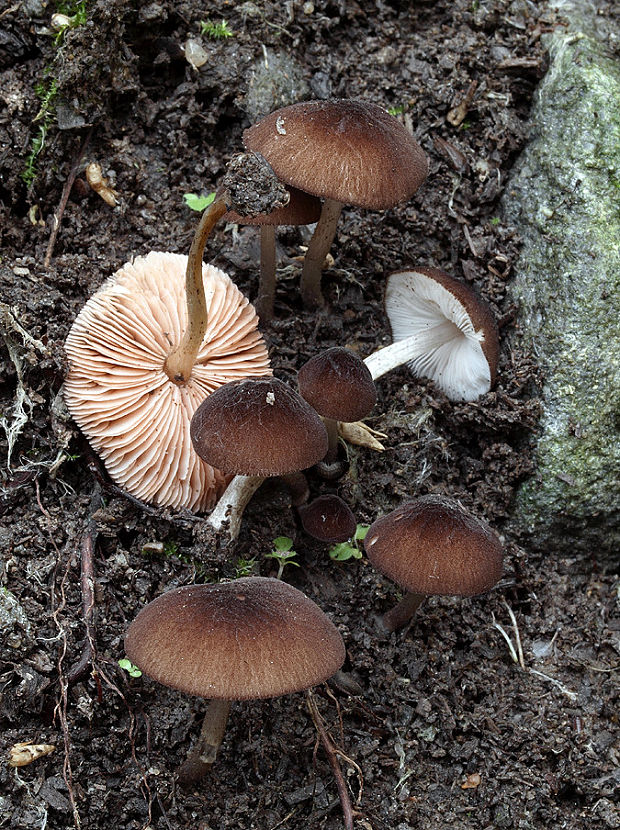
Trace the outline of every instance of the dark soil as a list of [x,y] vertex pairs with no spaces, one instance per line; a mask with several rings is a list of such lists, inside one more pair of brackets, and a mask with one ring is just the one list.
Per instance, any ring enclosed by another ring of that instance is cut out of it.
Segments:
[[[540,34],[563,23],[539,4],[517,0],[431,2],[343,2],[235,3],[87,1],[85,22],[56,38],[48,30],[53,3],[9,1],[0,18],[0,274],[3,345],[0,356],[4,459],[8,434],[17,434],[8,468],[3,459],[0,522],[2,596],[0,718],[3,748],[24,741],[57,746],[54,752],[20,769],[0,765],[0,827],[23,828],[191,828],[203,830],[343,827],[335,783],[302,695],[235,706],[218,763],[205,783],[186,793],[175,786],[174,772],[196,735],[204,704],[119,669],[124,631],[141,606],[171,586],[234,575],[240,560],[256,559],[254,573],[274,574],[270,552],[275,536],[292,536],[301,568],[287,567],[285,577],[319,603],[338,625],[347,645],[346,671],[355,689],[319,687],[314,695],[334,741],[357,766],[340,759],[356,811],[355,827],[367,830],[620,827],[613,799],[619,784],[618,719],[616,587],[596,556],[550,558],[506,538],[505,578],[491,594],[473,599],[431,598],[408,630],[381,639],[374,621],[400,594],[363,559],[335,564],[322,546],[300,534],[284,490],[270,482],[255,497],[234,550],[206,563],[197,517],[139,505],[112,487],[63,408],[64,338],[84,300],[128,258],[155,249],[187,253],[197,215],[184,206],[183,193],[213,191],[249,122],[254,63],[287,55],[300,65],[287,79],[301,97],[359,97],[402,109],[430,160],[429,180],[410,202],[384,213],[345,209],[324,284],[329,307],[319,314],[303,311],[297,292],[301,231],[281,229],[282,268],[273,326],[265,330],[275,373],[291,383],[302,362],[325,346],[347,345],[364,356],[389,340],[381,293],[386,273],[411,264],[436,265],[467,281],[488,299],[499,322],[503,349],[497,388],[474,404],[455,404],[402,369],[383,378],[370,424],[387,435],[383,454],[351,446],[349,473],[334,487],[312,480],[314,491],[337,490],[364,524],[416,494],[446,492],[501,531],[518,483],[533,471],[528,448],[538,418],[535,360],[510,345],[515,315],[505,293],[520,242],[499,214],[498,202],[512,164],[527,138],[527,112],[546,61]],[[226,270],[252,299],[256,292],[256,232],[220,228],[206,255]],[[95,666],[79,661],[87,654],[79,555],[89,539],[95,542]],[[231,39],[201,38],[209,60],[196,72],[185,60],[180,48],[206,18],[229,21]],[[28,187],[20,177],[46,118],[36,116],[53,82],[58,88],[56,118],[52,117]],[[85,163],[98,162],[120,198],[113,208],[86,186]],[[55,214],[74,165],[78,169],[48,267],[43,267]],[[516,648],[517,626],[523,648],[523,667],[513,661],[499,624]],[[460,125],[449,115],[477,84]],[[272,107],[289,102],[274,86]],[[22,391],[24,422],[15,433]]]

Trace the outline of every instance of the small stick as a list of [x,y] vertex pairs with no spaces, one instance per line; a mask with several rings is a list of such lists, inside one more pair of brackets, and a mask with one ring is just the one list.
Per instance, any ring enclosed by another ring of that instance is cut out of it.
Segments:
[[308,708],[316,728],[319,739],[324,749],[335,780],[342,809],[344,821],[345,830],[354,830],[353,825],[353,812],[347,786],[342,773],[338,760],[338,751],[332,742],[324,726],[322,719],[315,702],[311,690],[307,690],[306,696]]
[[79,148],[63,189],[60,202],[58,208],[53,217],[53,223],[43,264],[45,268],[49,268],[58,234],[61,221],[66,208],[71,189],[75,180],[81,162],[90,140],[93,130],[92,126],[85,135]]

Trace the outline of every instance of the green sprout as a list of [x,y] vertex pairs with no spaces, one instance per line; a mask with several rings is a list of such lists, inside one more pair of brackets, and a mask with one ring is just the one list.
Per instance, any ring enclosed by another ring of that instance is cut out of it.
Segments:
[[299,567],[299,563],[294,560],[297,555],[296,551],[292,550],[293,540],[288,537],[278,537],[273,540],[274,550],[264,556],[267,558],[272,558],[278,561],[278,570],[277,579],[281,579],[285,567],[290,564]]
[[123,658],[118,660],[118,664],[120,668],[128,673],[130,677],[135,678],[141,677],[142,673],[140,669],[136,666],[127,658]]
[[23,170],[20,175],[28,187],[32,186],[37,174],[37,159],[43,149],[47,135],[54,118],[56,107],[56,100],[58,93],[58,82],[54,78],[48,83],[40,82],[35,87],[35,92],[41,101],[41,105],[38,113],[32,123],[38,122],[38,131],[31,141],[30,152],[27,156]]
[[256,563],[256,557],[246,559],[239,557],[235,565],[235,579],[251,576],[254,571]]
[[190,209],[199,212],[201,212],[213,202],[215,198],[215,191],[205,196],[200,196],[194,193],[185,193],[183,197],[186,204]]
[[495,227],[499,225],[501,221],[499,217],[494,217],[490,219],[490,224]]
[[406,105],[396,105],[398,106],[391,107],[387,110],[390,115],[395,116],[400,115],[405,113],[406,109]]
[[57,32],[55,36],[55,44],[58,46],[62,41],[65,33],[69,30],[85,24],[87,21],[86,4],[86,0],[69,0],[69,2],[61,2],[57,4],[56,24]]
[[202,19],[199,24],[200,26],[201,34],[205,35],[213,39],[226,39],[234,36],[234,32],[230,28],[226,20],[222,19],[219,23],[215,23],[209,20],[203,21]]
[[360,543],[365,537],[369,529],[369,525],[364,525],[358,524],[355,532],[351,540],[334,545],[329,551],[330,558],[335,561],[346,561],[352,558],[358,559],[362,558],[362,552]]

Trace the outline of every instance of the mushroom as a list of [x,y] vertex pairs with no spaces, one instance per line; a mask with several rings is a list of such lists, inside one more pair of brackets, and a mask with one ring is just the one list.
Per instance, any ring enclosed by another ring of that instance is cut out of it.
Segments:
[[273,319],[276,278],[276,227],[280,225],[308,225],[318,221],[321,211],[321,204],[319,199],[295,188],[287,188],[290,195],[288,204],[269,213],[250,217],[242,216],[234,211],[230,211],[224,215],[224,220],[234,223],[259,226],[261,235],[260,275],[258,296],[254,305],[262,323],[266,323]]
[[329,446],[323,464],[325,468],[324,473],[329,478],[331,467],[336,465],[338,453],[338,422],[353,423],[369,414],[376,401],[376,389],[369,370],[362,359],[348,349],[341,347],[333,347],[322,352],[308,360],[298,372],[298,385],[301,396],[323,417],[329,438]]
[[141,610],[128,629],[125,639],[125,650],[129,659],[152,679],[185,693],[210,699],[199,739],[178,772],[181,783],[189,784],[199,780],[214,762],[224,734],[231,701],[274,697],[303,690],[323,682],[340,668],[345,658],[345,647],[338,630],[318,606],[301,592],[288,584],[272,578],[246,577],[228,583],[192,585],[171,590],[158,597]]
[[392,331],[394,343],[371,354],[364,360],[374,380],[406,362],[415,376],[431,378],[451,401],[473,401],[490,390],[496,378],[499,350],[497,326],[491,308],[473,289],[437,268],[421,267],[412,270],[393,273],[388,277],[385,296],[385,305]]
[[407,593],[399,603],[384,615],[382,621],[386,630],[391,632],[408,622],[427,595],[470,596],[486,592],[498,582],[502,575],[503,546],[497,536],[486,523],[470,514],[457,501],[438,495],[426,495],[408,502],[372,523],[366,535],[364,545],[370,562],[381,572],[406,589]]
[[112,480],[137,497],[153,503],[201,511],[211,508],[230,479],[198,458],[190,441],[190,419],[201,401],[220,385],[237,378],[265,374],[270,370],[266,346],[258,331],[258,319],[251,305],[224,271],[202,264],[202,279],[204,283],[209,320],[188,380],[179,383],[166,372],[166,360],[173,345],[179,342],[186,323],[185,284],[188,257],[174,253],[152,252],[124,265],[90,298],[75,320],[65,344],[70,366],[63,393],[70,413],[104,462]]
[[346,503],[339,496],[332,494],[326,494],[316,498],[308,504],[297,509],[304,530],[307,534],[320,541],[327,543],[339,543],[350,539],[356,531],[357,523],[354,514]]
[[282,476],[296,487],[299,471],[311,466],[324,457],[328,444],[327,434],[321,418],[308,403],[279,379],[270,376],[231,383],[221,387],[203,401],[194,414],[191,424],[191,436],[196,452],[204,461],[225,472],[236,475],[208,519],[208,525],[219,531],[225,520],[229,520],[229,535],[231,540],[237,537],[244,508],[265,478],[271,476]]
[[338,220],[344,204],[377,210],[387,209],[411,197],[426,178],[428,166],[425,154],[412,136],[398,120],[376,104],[358,100],[336,99],[321,101],[309,101],[291,105],[273,112],[245,131],[243,137],[246,148],[263,154],[282,182],[325,199],[322,212],[305,256],[300,288],[304,306],[316,309],[324,304],[320,283],[323,264],[334,237]]
[[[70,412],[102,457],[113,479],[135,495],[158,504],[202,510],[211,506],[225,485],[225,477],[200,465],[188,440],[188,421],[203,394],[235,377],[266,373],[269,369],[266,348],[258,333],[255,312],[227,275],[217,269],[206,269],[201,259],[209,233],[231,204],[248,214],[268,211],[283,204],[289,196],[264,160],[255,154],[246,154],[233,159],[214,200],[199,219],[188,257],[154,252],[122,267],[87,304],[75,322],[65,343],[70,365],[64,396]],[[210,364],[213,374],[202,372],[201,363]],[[247,353],[247,366],[234,355]],[[205,344],[205,333],[213,346]],[[209,313],[214,323],[209,329]]]

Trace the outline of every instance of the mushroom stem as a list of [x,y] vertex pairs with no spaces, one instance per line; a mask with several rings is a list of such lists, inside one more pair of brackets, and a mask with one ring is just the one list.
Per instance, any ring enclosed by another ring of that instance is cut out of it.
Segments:
[[178,771],[178,782],[183,786],[194,784],[204,776],[215,761],[224,736],[231,704],[229,700],[216,699],[209,702],[199,737],[197,741]]
[[[415,359],[429,350],[429,336],[425,334],[416,334],[395,342],[374,352],[363,360],[369,370],[374,381],[375,380],[392,370]],[[452,332],[455,327],[450,322]]]
[[179,384],[188,382],[207,328],[208,314],[202,273],[204,247],[217,221],[227,212],[225,190],[219,189],[216,193],[214,201],[205,210],[196,229],[189,253],[186,276],[187,327],[179,344],[168,356],[164,368],[170,379]]
[[261,245],[259,289],[255,307],[262,323],[269,323],[273,317],[275,296],[276,280],[276,226],[270,225],[262,225],[260,231]]
[[323,205],[322,211],[305,255],[300,284],[300,291],[305,308],[314,309],[319,308],[325,304],[321,289],[321,277],[324,262],[332,244],[336,231],[337,224],[343,207],[343,203],[330,198],[326,198]]
[[291,497],[291,502],[294,507],[298,507],[306,503],[309,497],[309,488],[307,478],[302,472],[298,471],[282,475],[281,478],[288,489]]
[[328,465],[336,461],[338,457],[338,450],[339,438],[338,421],[333,419],[324,417],[323,420],[328,436],[328,450],[322,462]]
[[265,480],[265,476],[252,476],[236,475],[231,481],[208,518],[207,523],[217,532],[221,531],[225,522],[228,522],[228,533],[230,541],[234,541],[239,535],[242,517],[245,508],[256,491]]
[[382,623],[385,629],[390,633],[400,628],[410,621],[419,607],[425,599],[425,595],[412,592],[407,592],[403,598],[391,609],[382,616]]

